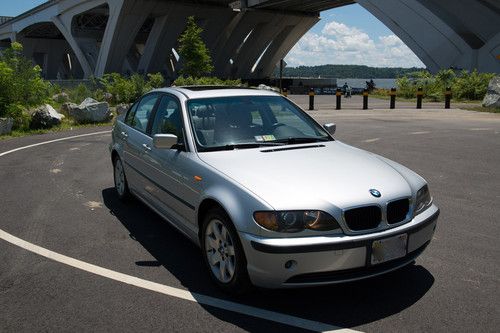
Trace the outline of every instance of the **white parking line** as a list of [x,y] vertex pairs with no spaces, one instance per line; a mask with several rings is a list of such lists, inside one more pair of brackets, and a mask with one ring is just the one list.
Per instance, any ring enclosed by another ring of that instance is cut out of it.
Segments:
[[362,141],[368,143],[375,142],[380,140],[380,138],[372,138],[374,139],[369,139]]
[[[182,289],[171,287],[154,282],[118,272],[75,259],[55,252],[23,240],[0,229],[0,238],[12,244],[36,254],[66,265],[91,273],[107,278],[134,286],[166,295],[193,302],[270,321],[313,331],[324,332],[352,333],[357,331],[323,323],[309,320],[281,313],[258,308],[201,294],[193,293]],[[6,152],[0,153],[0,157],[7,155],[14,152],[46,144],[88,136],[111,133],[108,131],[103,131],[94,133],[80,135],[47,141],[18,148]]]
[[493,129],[490,128],[470,128],[469,131],[489,131]]
[[46,141],[43,142],[30,145],[21,147],[14,149],[1,153],[0,152],[0,157],[7,155],[11,153],[30,148],[38,146],[57,142],[62,141],[89,136],[92,136],[102,134],[107,134],[112,132],[108,130],[109,131],[104,131],[85,134],[73,136],[57,139]]

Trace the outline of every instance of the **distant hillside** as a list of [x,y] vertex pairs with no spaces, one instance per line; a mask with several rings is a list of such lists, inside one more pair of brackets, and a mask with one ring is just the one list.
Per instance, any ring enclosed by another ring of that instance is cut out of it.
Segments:
[[[309,66],[289,67],[285,68],[283,76],[288,77],[305,77],[340,78],[358,78],[362,79],[377,78],[395,78],[417,71],[424,70],[424,68],[415,68],[417,67],[408,68],[370,67],[362,65],[322,65],[318,66]],[[279,70],[275,71],[275,77],[279,76]]]

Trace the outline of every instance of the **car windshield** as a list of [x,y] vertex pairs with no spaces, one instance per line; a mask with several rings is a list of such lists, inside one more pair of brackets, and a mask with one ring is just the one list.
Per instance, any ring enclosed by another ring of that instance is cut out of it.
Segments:
[[197,145],[199,151],[208,151],[253,148],[263,146],[273,146],[290,144],[319,142],[332,140],[325,130],[314,122],[308,115],[282,96],[242,96],[240,97],[225,97],[198,99],[189,100],[187,105]]

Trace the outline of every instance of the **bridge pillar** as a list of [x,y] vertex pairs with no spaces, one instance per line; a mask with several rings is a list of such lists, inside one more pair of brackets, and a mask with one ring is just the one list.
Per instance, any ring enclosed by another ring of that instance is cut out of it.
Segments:
[[83,78],[90,78],[93,74],[93,69],[84,54],[79,44],[72,34],[71,31],[71,19],[62,21],[60,17],[56,16],[52,18],[52,21],[63,35],[66,40],[71,47],[80,65],[83,72]]
[[276,36],[272,44],[260,62],[254,74],[255,77],[260,77],[264,75],[268,75],[273,72],[277,63],[287,55],[305,33],[315,25],[319,21],[319,17],[315,16],[309,17],[301,17],[294,20],[295,25],[288,25]]
[[[241,26],[241,22],[245,14],[241,11],[234,15],[231,19],[220,33],[217,39],[214,43],[214,50],[212,54],[212,59],[214,64],[215,70],[215,74],[220,77],[228,77],[228,73],[226,73],[221,69],[226,67],[232,56],[228,43],[231,38],[236,38],[236,36],[242,36],[235,31]],[[242,40],[246,35],[240,38],[242,42]],[[245,29],[250,30],[249,26]]]
[[146,42],[143,53],[139,61],[138,67],[138,71],[146,73],[151,71],[151,67],[153,66],[152,61],[156,54],[159,50],[158,46],[161,38],[165,31],[167,24],[169,16],[168,14],[155,18],[154,24]]
[[271,19],[262,26],[262,31],[258,33],[252,34],[247,42],[243,47],[237,59],[236,63],[238,67],[237,76],[240,77],[253,77],[257,67],[253,68],[258,60],[260,62],[256,65],[262,65],[262,60],[266,55],[270,55],[269,51],[272,50],[276,38],[287,26],[287,21],[295,17],[284,14],[276,14],[268,18]]
[[435,72],[444,68],[461,68],[470,70],[477,69],[481,71],[500,72],[500,62],[494,56],[500,54],[500,41],[491,35],[492,31],[498,31],[498,22],[500,18],[499,12],[492,9],[493,4],[489,5],[481,1],[464,0],[460,1],[446,0],[435,1],[427,0],[355,0],[362,6],[369,11],[394,32],[424,63],[430,71]]

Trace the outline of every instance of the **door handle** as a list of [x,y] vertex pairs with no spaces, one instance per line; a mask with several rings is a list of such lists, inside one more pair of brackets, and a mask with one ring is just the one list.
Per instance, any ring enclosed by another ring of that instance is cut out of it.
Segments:
[[142,145],[145,150],[147,151],[151,151],[152,150],[151,147],[146,144],[144,144]]
[[121,137],[128,138],[128,134],[126,132],[122,131],[120,134],[123,136]]

